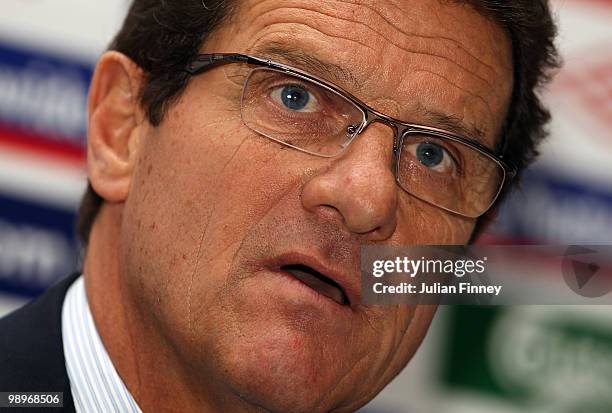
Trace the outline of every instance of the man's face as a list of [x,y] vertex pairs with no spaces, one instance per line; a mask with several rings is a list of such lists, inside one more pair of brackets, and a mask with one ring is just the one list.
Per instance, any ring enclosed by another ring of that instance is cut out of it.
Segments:
[[[421,342],[436,308],[432,306],[364,306],[359,303],[359,244],[466,244],[476,221],[451,214],[411,197],[396,185],[392,169],[393,131],[377,123],[358,136],[346,152],[335,158],[319,158],[282,146],[247,129],[240,119],[241,87],[249,68],[230,64],[194,77],[159,127],[146,127],[123,215],[120,244],[120,268],[130,295],[179,360],[195,386],[229,390],[244,400],[270,410],[307,412],[354,409],[366,402],[402,369]],[[480,129],[492,148],[505,116],[512,86],[510,43],[502,30],[468,7],[434,0],[312,2],[303,0],[253,1],[241,1],[234,17],[202,47],[201,52],[239,52],[253,54],[273,46],[296,50],[342,68],[350,77],[327,78],[381,112],[406,121],[441,127],[427,112],[433,111],[459,118],[467,127]],[[337,281],[347,293],[349,304],[342,305],[299,282],[279,267],[291,264],[309,265]],[[284,62],[283,56],[261,56]],[[284,61],[299,68],[300,62]]]

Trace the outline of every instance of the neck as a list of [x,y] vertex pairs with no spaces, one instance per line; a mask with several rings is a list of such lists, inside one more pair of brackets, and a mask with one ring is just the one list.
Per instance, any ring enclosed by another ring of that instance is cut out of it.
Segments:
[[160,333],[159,324],[150,317],[151,312],[143,311],[132,291],[127,274],[122,274],[120,262],[121,251],[120,232],[123,206],[104,204],[92,229],[84,265],[85,283],[88,301],[96,327],[106,350],[116,370],[143,412],[153,411],[208,412],[228,411],[237,412],[259,412],[263,410],[247,403],[215,378],[214,373],[204,374],[187,367],[173,347]]

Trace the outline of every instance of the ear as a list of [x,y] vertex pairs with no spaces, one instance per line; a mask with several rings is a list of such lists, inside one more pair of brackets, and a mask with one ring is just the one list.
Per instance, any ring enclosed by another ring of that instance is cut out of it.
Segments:
[[117,52],[107,52],[101,58],[96,67],[91,86],[88,103],[88,138],[87,163],[89,179],[96,193],[109,202],[122,202],[126,200],[134,167],[140,147],[139,138],[144,120],[144,116],[140,107],[138,97],[143,74],[142,70],[129,57]]

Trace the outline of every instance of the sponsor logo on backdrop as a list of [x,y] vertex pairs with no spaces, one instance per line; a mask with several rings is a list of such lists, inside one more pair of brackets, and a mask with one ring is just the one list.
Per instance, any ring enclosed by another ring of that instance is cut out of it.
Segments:
[[[563,102],[570,103],[571,110],[566,111],[564,115],[579,123],[586,128],[584,134],[586,138],[591,138],[589,132],[593,127],[601,131],[608,131],[612,125],[612,55],[610,51],[609,41],[599,45],[593,46],[588,50],[581,51],[579,56],[572,57],[555,79],[553,93],[561,98]],[[593,135],[598,139],[603,139],[604,143],[610,143],[612,139],[612,133],[599,133]]]
[[549,308],[543,307],[536,310],[529,308],[516,308],[508,311],[494,323],[489,335],[487,352],[489,367],[494,378],[508,395],[519,395],[527,405],[538,406],[557,412],[577,412],[581,411],[598,412],[608,411],[611,402],[610,391],[612,384],[612,333],[609,328],[610,317],[599,322],[595,316],[588,317],[576,313],[560,312],[558,308]]
[[[84,147],[86,132],[86,107],[88,87],[92,74],[92,68],[87,64],[55,57],[36,51],[16,48],[0,44],[0,119],[0,128],[24,133],[24,140],[31,139],[32,135],[36,135],[36,140],[49,141],[74,147]],[[0,132],[0,142],[8,134]]]
[[506,234],[516,241],[524,242],[557,243],[595,244],[612,242],[612,192],[608,192],[587,182],[572,182],[557,175],[553,171],[538,167],[526,173],[520,190],[514,193],[501,210],[500,216],[492,231],[498,234]]
[[[0,143],[0,147],[17,149],[21,164],[40,162],[41,157],[58,160],[57,169],[65,163],[67,170],[75,170],[74,162],[82,163],[84,156],[86,125],[86,103],[89,84],[93,71],[89,64],[29,49],[15,47],[0,43]],[[30,194],[29,199],[16,195],[13,191],[0,189],[0,289],[28,296],[39,294],[55,281],[77,269],[78,246],[74,232],[75,215],[73,211],[62,209],[31,196],[36,191],[23,191]],[[4,168],[2,173],[9,174],[10,180],[19,182],[20,170],[14,171]],[[29,181],[23,180],[20,185],[34,185]]]
[[0,193],[0,289],[24,295],[38,295],[54,282],[76,270],[78,266],[78,243],[73,229],[75,220],[74,212],[52,207],[47,205],[15,199]]

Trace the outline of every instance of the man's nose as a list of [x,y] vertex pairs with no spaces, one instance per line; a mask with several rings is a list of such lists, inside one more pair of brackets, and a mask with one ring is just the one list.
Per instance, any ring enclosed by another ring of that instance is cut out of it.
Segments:
[[372,124],[353,141],[347,151],[337,157],[331,159],[329,167],[313,177],[304,185],[302,195],[302,204],[309,211],[315,213],[328,213],[333,210],[340,214],[349,230],[354,233],[365,235],[367,239],[372,241],[388,239],[396,229],[398,198],[398,190],[392,168],[393,162],[393,130],[389,127],[379,123]]

